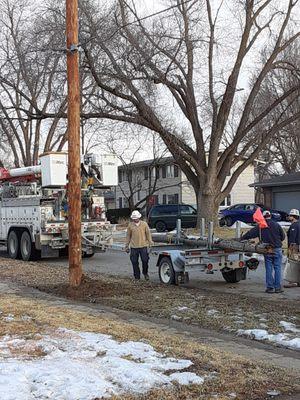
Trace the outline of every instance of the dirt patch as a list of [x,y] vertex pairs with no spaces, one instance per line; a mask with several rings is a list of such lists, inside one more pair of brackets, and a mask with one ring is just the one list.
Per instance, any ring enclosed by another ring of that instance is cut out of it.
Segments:
[[296,301],[282,300],[272,297],[272,299],[258,299],[238,294],[233,294],[214,292],[208,290],[179,287],[168,287],[155,283],[150,282],[138,281],[95,273],[86,273],[79,288],[70,288],[68,284],[68,268],[38,263],[28,263],[7,259],[0,259],[0,279],[15,281],[51,294],[70,299],[104,304],[125,310],[137,312],[150,316],[168,318],[220,331],[231,331],[235,332],[239,329],[265,328],[271,333],[284,332],[284,328],[279,323],[283,320],[298,325],[300,320],[300,303]]

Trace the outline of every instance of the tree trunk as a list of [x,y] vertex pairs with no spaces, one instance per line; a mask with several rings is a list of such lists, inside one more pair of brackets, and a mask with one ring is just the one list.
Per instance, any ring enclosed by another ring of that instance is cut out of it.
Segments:
[[218,220],[218,211],[219,205],[217,199],[217,195],[214,193],[206,194],[205,195],[203,190],[199,189],[196,191],[197,207],[198,213],[197,224],[197,228],[199,228],[201,223],[201,218],[205,218],[206,222],[207,223],[211,221],[215,222],[215,224]]

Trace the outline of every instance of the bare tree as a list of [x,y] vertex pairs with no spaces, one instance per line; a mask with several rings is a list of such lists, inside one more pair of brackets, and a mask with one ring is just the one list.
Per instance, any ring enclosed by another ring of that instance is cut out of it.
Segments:
[[[294,103],[299,95],[299,83],[292,82],[260,106],[256,103],[270,74],[278,64],[284,62],[284,54],[300,37],[299,31],[294,32],[294,16],[299,8],[299,0],[250,0],[234,2],[234,7],[230,2],[220,1],[217,8],[210,0],[175,0],[150,24],[148,19],[140,18],[133,1],[117,0],[110,10],[108,6],[99,11],[92,0],[81,1],[82,23],[81,43],[84,53],[83,68],[88,71],[97,88],[94,96],[89,96],[87,107],[82,116],[86,118],[103,118],[143,126],[158,134],[192,185],[196,193],[199,215],[209,218],[215,215],[219,204],[230,192],[241,172],[250,165],[277,134],[299,118],[299,112],[292,111]],[[30,118],[52,118],[58,114],[43,111],[37,105],[33,105],[34,111]],[[283,106],[292,110],[289,114],[281,112]],[[276,116],[271,122],[266,118],[271,114]],[[227,182],[226,179],[232,169],[234,170]]]
[[[272,175],[276,175],[284,173],[292,173],[300,170],[300,118],[292,123],[284,127],[274,135],[273,140],[261,154],[265,162],[260,169],[262,174]],[[276,63],[273,69],[266,80],[263,90],[258,98],[257,102],[262,108],[270,98],[275,98],[289,89],[289,88],[300,84],[300,64],[299,60],[300,54],[300,47],[299,43],[294,43],[288,50],[284,52],[284,59]],[[287,118],[300,113],[300,98],[297,92],[281,104],[281,113]],[[266,119],[270,125],[274,124],[278,113],[271,112]]]

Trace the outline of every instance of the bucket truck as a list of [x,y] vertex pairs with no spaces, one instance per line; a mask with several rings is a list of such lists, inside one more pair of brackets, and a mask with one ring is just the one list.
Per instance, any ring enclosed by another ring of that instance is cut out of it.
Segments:
[[[32,260],[42,257],[57,257],[61,254],[67,253],[68,245],[68,220],[73,217],[68,212],[67,153],[59,152],[51,152],[40,155],[40,165],[10,169],[0,168],[0,244],[6,245],[9,256],[14,259]],[[82,159],[81,167],[82,185],[82,248],[84,257],[91,257],[96,252],[103,252],[108,248],[112,240],[113,225],[108,222],[105,215],[104,191],[117,184],[117,163],[114,155],[106,155],[87,154]]]

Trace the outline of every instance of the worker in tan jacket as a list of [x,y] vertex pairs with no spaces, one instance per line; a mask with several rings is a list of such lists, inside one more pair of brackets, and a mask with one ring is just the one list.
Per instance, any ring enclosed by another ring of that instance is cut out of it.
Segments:
[[149,227],[147,223],[141,220],[142,215],[136,210],[131,213],[131,221],[128,226],[127,230],[126,245],[126,251],[130,251],[130,259],[132,263],[133,269],[134,278],[138,280],[140,279],[139,257],[141,258],[142,264],[142,269],[145,280],[149,280],[148,270],[149,254],[149,249],[152,244],[152,238],[151,233]]

